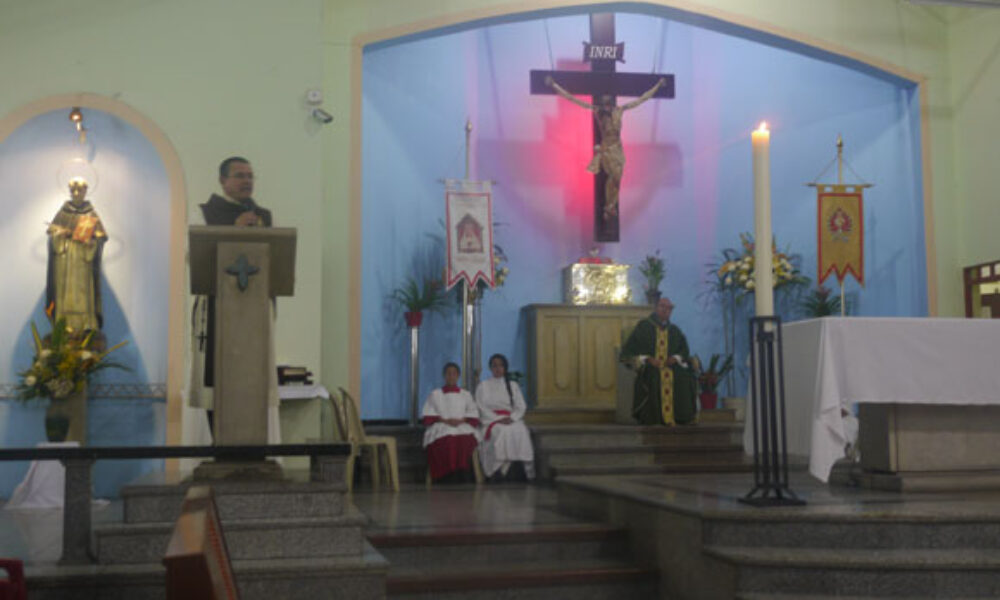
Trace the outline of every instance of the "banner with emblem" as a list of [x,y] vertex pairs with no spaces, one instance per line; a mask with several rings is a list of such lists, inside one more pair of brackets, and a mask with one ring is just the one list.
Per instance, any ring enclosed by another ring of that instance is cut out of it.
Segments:
[[817,227],[818,257],[817,281],[820,286],[831,273],[836,275],[838,282],[842,285],[848,273],[852,274],[860,285],[864,285],[863,187],[858,185],[849,185],[819,184],[817,188]]
[[463,180],[446,180],[447,278],[448,289],[464,278],[470,287],[481,281],[494,288],[494,261],[493,257],[491,183]]

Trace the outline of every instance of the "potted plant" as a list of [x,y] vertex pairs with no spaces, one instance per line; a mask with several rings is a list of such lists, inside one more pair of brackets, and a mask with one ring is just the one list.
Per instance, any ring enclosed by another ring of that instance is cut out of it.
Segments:
[[70,399],[84,394],[90,377],[95,372],[109,368],[128,369],[123,365],[106,360],[107,355],[127,342],[122,342],[106,350],[100,350],[93,331],[80,334],[67,326],[63,318],[54,323],[51,335],[42,340],[34,323],[31,324],[35,350],[32,365],[19,373],[21,381],[17,389],[18,395],[22,400],[49,399],[50,403],[46,413],[46,431],[49,441],[60,442],[65,440],[70,427],[69,406]]
[[411,276],[403,286],[394,290],[391,297],[405,308],[404,317],[408,327],[417,327],[421,325],[424,311],[439,311],[445,306],[445,296],[442,290],[442,285],[440,281],[432,279],[424,279],[422,287]]
[[[839,315],[841,311],[841,301],[839,296],[832,293],[830,289],[818,284],[815,289],[808,293],[799,303],[799,307],[807,317],[819,318],[821,317]],[[849,307],[845,307],[845,315],[847,311]]]
[[708,367],[702,370],[698,376],[698,380],[701,391],[699,396],[702,410],[715,409],[718,402],[717,387],[723,378],[733,367],[733,356],[731,353],[723,360],[720,354],[713,354],[709,362]]
[[647,302],[652,305],[656,305],[661,295],[659,285],[665,276],[665,265],[663,260],[660,256],[660,252],[658,248],[655,253],[645,257],[638,267],[641,274],[646,278],[645,291]]

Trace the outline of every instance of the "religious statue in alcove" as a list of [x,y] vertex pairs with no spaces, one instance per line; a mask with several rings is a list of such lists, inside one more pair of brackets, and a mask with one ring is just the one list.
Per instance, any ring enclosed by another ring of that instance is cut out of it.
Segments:
[[66,325],[76,332],[99,331],[103,323],[100,278],[102,251],[108,237],[103,225],[93,206],[86,198],[89,185],[86,179],[74,176],[68,183],[70,199],[66,201],[50,223],[47,233],[49,237],[45,311],[52,323],[65,318]]
[[594,150],[594,155],[586,170],[595,175],[603,171],[606,176],[605,191],[604,218],[608,219],[618,214],[618,201],[625,160],[621,139],[622,118],[624,111],[635,108],[653,97],[660,88],[667,83],[665,78],[660,78],[655,85],[635,100],[621,105],[616,105],[612,96],[603,94],[596,104],[590,104],[575,97],[557,83],[550,76],[544,81],[561,96],[577,105],[593,112],[595,121],[600,132],[600,139]]

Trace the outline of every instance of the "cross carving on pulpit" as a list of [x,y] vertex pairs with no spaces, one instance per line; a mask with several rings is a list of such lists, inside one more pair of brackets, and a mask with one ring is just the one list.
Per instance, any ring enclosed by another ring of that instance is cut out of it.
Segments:
[[226,268],[226,273],[237,278],[237,286],[241,292],[245,291],[248,287],[249,283],[249,277],[258,273],[260,269],[250,264],[245,254],[240,254],[235,263]]
[[[590,15],[591,42],[584,42],[584,60],[591,63],[591,71],[557,71],[531,70],[530,75],[530,90],[532,94],[559,94],[579,105],[595,111],[593,128],[595,155],[588,170],[594,173],[594,216],[595,240],[601,242],[618,242],[619,238],[618,192],[625,160],[620,138],[622,111],[632,108],[651,98],[674,98],[674,75],[627,73],[616,72],[616,61],[624,61],[624,43],[615,43],[614,13],[600,13]],[[617,96],[631,96],[639,99],[618,107],[616,103]],[[573,98],[572,94],[592,95],[592,105]]]

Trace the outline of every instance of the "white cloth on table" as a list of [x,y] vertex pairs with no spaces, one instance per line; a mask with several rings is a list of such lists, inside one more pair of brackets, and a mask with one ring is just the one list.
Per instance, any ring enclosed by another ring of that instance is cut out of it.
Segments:
[[[8,509],[21,508],[63,508],[65,481],[65,468],[59,460],[33,460],[23,480],[15,489],[6,505]],[[55,443],[49,442],[43,442],[36,445],[37,448],[64,448],[79,447],[79,442],[73,441]]]
[[427,447],[435,441],[446,436],[463,435],[474,435],[478,442],[480,438],[478,429],[466,422],[456,426],[445,424],[442,419],[479,419],[479,411],[470,393],[463,389],[457,392],[446,393],[440,388],[432,391],[425,402],[421,417],[437,417],[441,419],[426,428],[423,439],[423,447]]
[[[505,473],[511,462],[520,461],[524,463],[525,473],[529,478],[534,478],[533,449],[529,432],[523,421],[526,405],[519,385],[515,382],[510,382],[510,393],[503,378],[493,378],[482,381],[476,388],[475,399],[480,413],[482,440],[479,447],[482,466],[485,474],[489,477],[499,470]],[[498,422],[509,417],[513,423],[505,424]],[[510,416],[501,414],[497,411],[508,411]]]
[[853,406],[860,403],[963,405],[1000,405],[1000,369],[997,364],[996,349],[1000,344],[1000,321],[978,319],[918,318],[827,318],[791,323],[783,327],[787,425],[790,454],[804,436],[808,441],[810,473],[825,482],[835,461],[844,456],[845,445],[850,441]]

